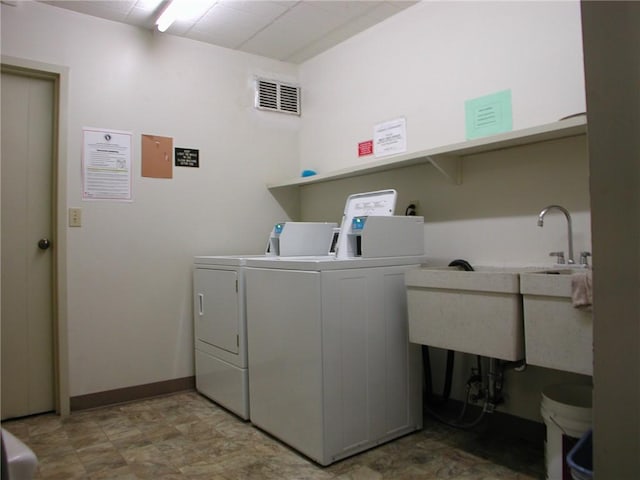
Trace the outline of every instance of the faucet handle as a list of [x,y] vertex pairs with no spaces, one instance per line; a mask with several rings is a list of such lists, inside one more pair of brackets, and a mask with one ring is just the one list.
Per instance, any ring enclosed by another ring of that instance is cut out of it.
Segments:
[[589,265],[588,261],[588,257],[592,256],[592,254],[591,253],[587,251],[584,251],[580,253],[580,265],[588,266]]
[[557,252],[551,252],[550,251],[549,256],[556,256],[557,258],[557,264],[565,264],[565,260],[564,253],[563,251],[559,251]]

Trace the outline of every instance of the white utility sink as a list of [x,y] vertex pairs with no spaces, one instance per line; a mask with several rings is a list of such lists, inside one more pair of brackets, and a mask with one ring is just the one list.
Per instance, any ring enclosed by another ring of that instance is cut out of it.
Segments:
[[509,268],[477,267],[475,271],[465,271],[452,267],[422,267],[406,272],[405,279],[407,288],[409,327],[409,338],[411,342],[426,345],[484,356],[512,361],[524,359],[524,338],[522,298],[520,294],[520,273],[523,269]]
[[526,357],[528,364],[588,375],[593,375],[593,324],[592,311],[574,308],[572,302],[572,275],[585,269],[560,268],[521,274],[520,286],[523,297]]

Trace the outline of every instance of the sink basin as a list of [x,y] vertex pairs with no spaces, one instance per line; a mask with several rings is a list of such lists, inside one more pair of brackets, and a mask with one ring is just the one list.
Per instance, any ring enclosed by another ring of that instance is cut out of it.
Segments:
[[523,297],[526,360],[528,364],[588,375],[593,375],[593,323],[591,311],[573,308],[571,281],[573,273],[581,271],[580,269],[563,268],[524,273],[521,275],[520,286]]
[[523,272],[521,280],[521,292],[534,295],[546,295],[560,297],[571,298],[571,276],[575,273],[585,271],[585,269],[575,268],[555,268],[538,271]]
[[405,281],[407,288],[409,327],[410,342],[511,361],[524,359],[523,315],[519,276],[522,269],[508,268],[479,267],[469,272],[450,267],[422,267],[405,272]]

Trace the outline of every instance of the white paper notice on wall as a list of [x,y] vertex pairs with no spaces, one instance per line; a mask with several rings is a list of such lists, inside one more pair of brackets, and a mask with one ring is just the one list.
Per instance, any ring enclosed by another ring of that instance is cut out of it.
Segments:
[[82,168],[82,200],[132,201],[132,174],[131,155],[132,133],[108,129],[84,127],[82,131],[83,135],[83,144],[81,164]]
[[397,154],[406,152],[407,148],[406,129],[406,119],[403,117],[381,123],[374,127],[374,156],[379,157]]
[[511,89],[502,91],[465,101],[466,133],[467,140],[512,131],[512,112]]

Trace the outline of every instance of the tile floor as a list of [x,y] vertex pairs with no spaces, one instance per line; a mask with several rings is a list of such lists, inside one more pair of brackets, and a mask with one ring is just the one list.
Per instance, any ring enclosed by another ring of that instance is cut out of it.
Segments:
[[49,414],[4,422],[2,426],[30,446],[40,459],[36,479],[137,479],[280,480],[357,480],[404,479],[512,480],[539,479],[544,477],[543,445],[532,445],[525,441],[477,432],[470,432],[453,429],[427,419],[423,430],[324,468],[314,464],[268,435],[217,406],[195,392],[184,392],[177,394],[76,413],[64,418]]

